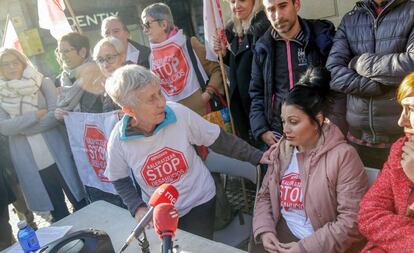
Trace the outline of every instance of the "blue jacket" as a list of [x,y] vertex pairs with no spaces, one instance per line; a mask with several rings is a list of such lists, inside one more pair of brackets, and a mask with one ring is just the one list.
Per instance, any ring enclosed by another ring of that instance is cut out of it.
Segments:
[[[251,78],[249,93],[252,100],[251,105],[249,118],[253,135],[257,140],[265,132],[270,130],[282,135],[282,126],[280,118],[280,112],[282,99],[288,92],[290,88],[288,83],[296,83],[309,66],[324,66],[332,44],[334,33],[334,26],[330,21],[322,20],[308,20],[299,18],[304,37],[303,43],[287,42],[283,40],[275,40],[272,36],[272,26],[267,31],[257,42],[254,49]],[[288,67],[288,51],[291,51],[292,64]],[[288,75],[293,76],[294,81],[289,79]]]

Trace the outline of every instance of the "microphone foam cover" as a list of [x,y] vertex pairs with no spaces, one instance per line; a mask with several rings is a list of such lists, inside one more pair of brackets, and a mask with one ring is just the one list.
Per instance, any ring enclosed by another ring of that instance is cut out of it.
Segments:
[[[154,228],[156,232],[160,237],[162,239],[163,236],[168,236],[174,237],[175,232],[177,228],[178,222],[179,216],[178,218],[178,213],[173,205],[169,203],[161,203],[154,208],[153,219]],[[175,216],[172,216],[170,213],[174,211],[177,212]]]
[[166,203],[175,204],[178,198],[179,194],[176,188],[171,184],[164,184],[159,187],[156,190],[152,195],[149,201],[149,205],[153,207],[154,207],[161,203]]

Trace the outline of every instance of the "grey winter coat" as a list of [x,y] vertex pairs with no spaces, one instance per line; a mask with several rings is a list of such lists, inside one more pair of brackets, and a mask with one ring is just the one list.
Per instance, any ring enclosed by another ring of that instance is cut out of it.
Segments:
[[334,43],[327,62],[327,67],[332,76],[331,86],[333,90],[347,94],[347,119],[350,133],[357,138],[370,143],[393,143],[402,133],[402,129],[398,127],[397,122],[402,108],[396,103],[396,90],[402,79],[414,69],[414,2],[407,0],[390,0],[377,18],[374,11],[370,6],[373,0],[365,0],[356,3],[355,8],[344,16],[336,33]]
[[26,113],[11,119],[9,115],[0,105],[0,133],[9,137],[10,152],[13,163],[29,209],[35,211],[48,211],[53,210],[53,206],[50,200],[47,192],[43,184],[33,156],[31,148],[25,136],[41,133],[58,167],[60,172],[69,188],[74,196],[78,201],[84,198],[84,191],[73,160],[65,130],[63,126],[55,119],[54,114],[56,107],[56,89],[52,81],[48,78],[44,78],[40,90],[38,104],[40,109],[48,109],[48,113],[44,117],[39,120],[35,115],[35,111]]

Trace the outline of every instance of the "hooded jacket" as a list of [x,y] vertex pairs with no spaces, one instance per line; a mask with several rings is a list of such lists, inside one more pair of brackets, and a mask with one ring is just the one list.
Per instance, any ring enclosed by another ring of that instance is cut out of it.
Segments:
[[405,174],[401,165],[402,149],[408,137],[401,138],[392,146],[389,157],[376,181],[361,201],[358,217],[358,223],[361,233],[368,239],[368,243],[362,252],[366,253],[373,252],[389,252],[408,253],[413,252],[414,246],[414,219],[406,217],[407,207],[413,203],[408,203],[410,189],[414,189],[414,183]]
[[327,68],[332,74],[331,89],[340,92],[347,94],[347,112],[346,116],[351,135],[363,141],[374,144],[381,143],[392,143],[402,135],[402,130],[397,124],[401,109],[396,100],[395,96],[397,87],[405,76],[414,70],[414,2],[407,0],[390,0],[378,17],[370,6],[373,0],[365,0],[356,3],[355,8],[344,16],[336,33],[334,43],[327,62]]
[[[360,200],[367,190],[368,180],[362,163],[356,151],[347,143],[338,127],[330,123],[325,123],[323,133],[314,149],[308,152],[301,152],[297,153],[299,172],[302,184],[304,210],[310,221],[315,232],[310,236],[298,241],[303,252],[312,253],[325,252],[329,253],[340,252],[348,252],[353,244],[359,243],[362,239],[357,227],[357,214]],[[289,145],[285,138],[282,138],[275,149],[271,154],[274,158],[273,164],[269,166],[256,200],[253,221],[253,229],[254,237],[257,242],[263,232],[273,232],[277,238],[276,226],[281,217],[280,209],[280,184],[284,171],[288,168],[293,152],[293,147]]]
[[282,125],[279,116],[283,97],[287,94],[292,85],[296,83],[309,66],[318,66],[325,65],[326,60],[333,42],[334,32],[334,26],[330,21],[322,20],[308,20],[299,18],[303,34],[301,41],[292,40],[286,41],[281,39],[275,40],[272,36],[273,27],[270,27],[262,37],[255,43],[249,92],[251,99],[252,98],[249,118],[253,135],[257,140],[264,132],[273,131],[282,134]]

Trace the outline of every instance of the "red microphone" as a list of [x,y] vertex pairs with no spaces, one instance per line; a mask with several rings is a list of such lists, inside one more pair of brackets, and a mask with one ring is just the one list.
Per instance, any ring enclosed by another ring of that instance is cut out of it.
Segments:
[[178,213],[176,209],[172,204],[168,203],[164,203],[156,206],[154,211],[153,220],[154,227],[157,234],[159,235],[163,242],[162,245],[162,253],[172,253],[173,246],[172,239],[174,236],[177,228],[178,222],[179,216],[178,218]]
[[151,221],[153,215],[154,209],[157,205],[164,203],[175,204],[178,198],[179,194],[176,188],[171,184],[164,184],[158,187],[151,197],[148,204],[149,204],[150,208],[129,236],[123,246],[119,252],[123,252],[134,238],[138,238],[145,229],[146,225]]

